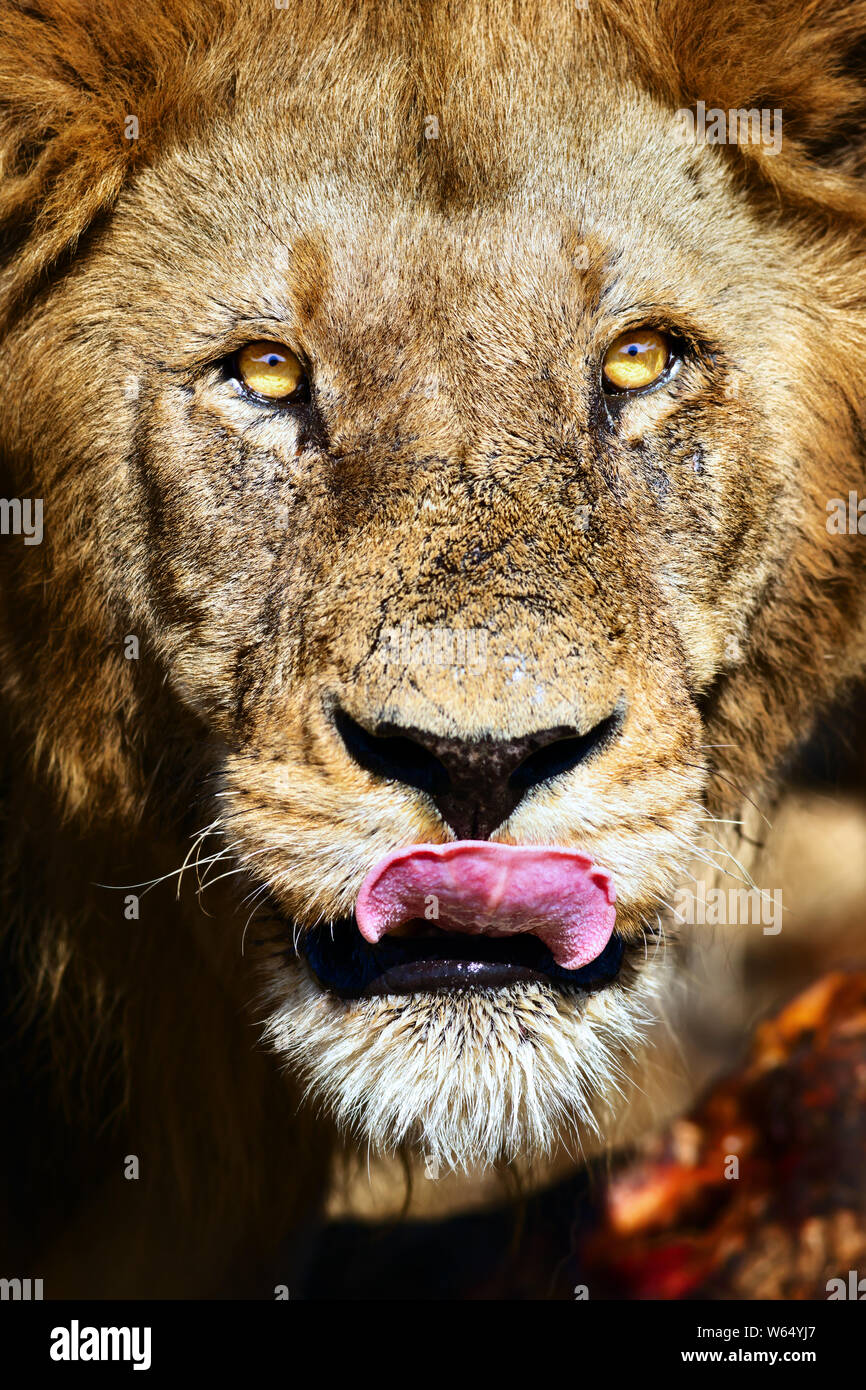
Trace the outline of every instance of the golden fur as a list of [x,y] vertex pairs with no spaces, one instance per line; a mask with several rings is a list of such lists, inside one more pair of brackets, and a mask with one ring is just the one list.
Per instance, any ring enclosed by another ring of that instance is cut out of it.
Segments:
[[[15,1109],[42,1216],[10,1229],[10,1251],[39,1249],[54,1293],[198,1293],[250,1287],[285,1233],[322,1199],[338,1130],[365,1146],[418,1148],[448,1166],[531,1160],[562,1141],[589,1151],[627,1134],[663,1107],[663,1031],[683,978],[665,902],[692,862],[749,854],[727,822],[774,797],[788,752],[864,664],[866,595],[858,538],[827,534],[826,500],[865,488],[861,360],[866,339],[862,109],[866,4],[636,0],[546,3],[241,5],[215,0],[91,4],[76,0],[10,0],[0,18],[2,495],[45,499],[44,544],[3,538],[2,666],[5,920],[19,1064],[40,1119]],[[522,802],[499,839],[578,845],[613,870],[629,959],[618,983],[578,1005],[533,986],[496,999],[397,997],[348,1006],[325,995],[285,953],[295,930],[346,914],[371,863],[393,847],[448,835],[425,796],[374,778],[349,761],[326,715],[335,697],[360,721],[390,720],[469,740],[597,720],[625,700],[623,733],[602,756]],[[304,433],[230,392],[216,364],[258,337],[280,337],[314,362],[316,417]],[[635,400],[611,423],[598,400],[598,355],[623,328],[652,321],[678,333],[689,353],[675,386]],[[489,649],[483,672],[388,667],[380,635],[402,625],[485,630]],[[685,146],[675,112],[695,104],[782,109],[783,148]],[[202,876],[228,876],[198,897],[193,868],[173,887],[191,845]],[[124,1182],[125,1155],[140,1156],[140,1186]],[[124,917],[127,893],[141,892],[139,920]]]

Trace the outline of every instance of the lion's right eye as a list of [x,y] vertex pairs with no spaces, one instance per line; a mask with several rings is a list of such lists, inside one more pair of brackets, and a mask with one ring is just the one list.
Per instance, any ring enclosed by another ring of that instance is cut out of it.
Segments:
[[282,344],[270,341],[258,341],[246,345],[237,352],[235,359],[237,375],[249,391],[266,399],[282,401],[301,400],[305,395],[308,384],[304,368],[296,355]]
[[668,363],[670,356],[670,343],[666,335],[653,328],[644,327],[621,334],[608,348],[603,363],[603,376],[605,388],[616,392],[623,393],[641,390],[659,379]]

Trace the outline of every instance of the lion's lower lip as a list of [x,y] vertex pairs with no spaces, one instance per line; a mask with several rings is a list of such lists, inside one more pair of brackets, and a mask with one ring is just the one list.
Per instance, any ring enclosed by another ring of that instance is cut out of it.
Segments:
[[506,938],[476,937],[434,931],[428,935],[403,937],[387,936],[375,945],[362,939],[353,918],[328,927],[318,927],[303,934],[298,947],[321,985],[345,999],[390,993],[441,992],[470,989],[500,989],[516,983],[543,983],[561,990],[593,990],[611,982],[619,972],[623,954],[623,939],[615,932],[600,956],[578,971],[559,967],[543,943],[530,934]]
[[495,962],[424,959],[393,967],[370,982],[362,992],[361,997],[390,994],[424,992],[445,993],[460,989],[501,989],[517,983],[545,983],[546,977],[542,972],[520,965]]

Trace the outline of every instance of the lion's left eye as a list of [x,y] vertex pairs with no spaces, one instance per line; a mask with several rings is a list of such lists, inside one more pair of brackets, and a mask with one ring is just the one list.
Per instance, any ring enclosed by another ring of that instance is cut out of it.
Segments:
[[662,375],[668,363],[670,355],[670,342],[664,334],[652,328],[641,328],[623,333],[607,348],[603,362],[603,374],[605,386],[615,392],[635,391],[650,385]]
[[302,365],[297,356],[282,344],[270,341],[259,341],[248,344],[239,350],[235,358],[236,371],[244,385],[255,394],[268,399],[286,401],[292,399],[301,399],[307,389],[307,378]]

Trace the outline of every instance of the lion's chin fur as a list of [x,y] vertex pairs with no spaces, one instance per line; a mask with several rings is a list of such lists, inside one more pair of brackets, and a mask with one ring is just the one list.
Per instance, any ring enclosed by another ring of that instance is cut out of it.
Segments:
[[563,1146],[585,1157],[607,1144],[615,1127],[612,1109],[620,1113],[648,1079],[641,1060],[650,1034],[659,1024],[657,997],[667,970],[662,956],[635,972],[627,987],[618,983],[594,995],[571,999],[538,985],[522,985],[495,992],[393,995],[346,1003],[324,992],[301,966],[273,977],[266,992],[270,1009],[265,1038],[292,1071],[306,1080],[309,1101],[325,1108],[343,1133],[369,1152],[388,1153],[408,1148],[423,1159],[429,1172],[477,1170],[491,1164],[539,1161]]

